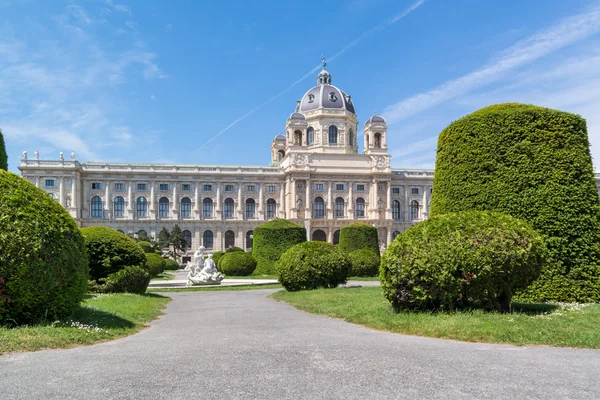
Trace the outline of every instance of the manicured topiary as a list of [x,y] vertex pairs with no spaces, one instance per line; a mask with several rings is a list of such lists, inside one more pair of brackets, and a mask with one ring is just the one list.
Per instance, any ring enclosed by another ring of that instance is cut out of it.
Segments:
[[0,132],[0,169],[4,170],[8,170],[8,163],[7,165],[8,159],[7,154],[5,148],[5,144],[4,140],[1,129]]
[[165,270],[178,270],[180,267],[178,262],[172,259],[168,258],[163,260],[165,261]]
[[220,271],[227,276],[244,276],[251,275],[256,268],[257,263],[256,260],[251,253],[234,251],[225,254],[220,261]]
[[290,248],[295,245],[306,241],[306,228],[287,220],[278,218],[260,225],[253,230],[253,246],[252,253],[257,261],[257,265],[256,274],[274,274],[276,269],[276,263],[280,256]]
[[458,307],[472,307],[491,308],[505,312],[510,308],[511,299],[516,290],[524,288],[537,278],[548,254],[541,236],[526,222],[501,213],[470,211],[472,212],[452,213],[433,217],[411,227],[392,242],[382,257],[380,269],[380,279],[385,296],[396,310],[403,309],[452,310]]
[[85,242],[89,258],[90,270],[90,278],[96,280],[107,277],[108,275],[118,271],[126,266],[136,266],[146,267],[146,256],[139,245],[128,236],[110,228],[99,226],[94,226],[81,229]]
[[350,276],[369,277],[375,276],[378,274],[380,261],[380,257],[371,250],[365,249],[360,249],[352,252],[347,256],[352,266]]
[[289,249],[282,255],[278,261],[276,270],[279,281],[288,291],[309,290],[321,287],[328,288],[333,288],[346,282],[351,269],[351,265],[345,254],[338,248],[330,243],[322,242],[305,242],[296,245]]
[[137,242],[137,243],[142,249],[145,253],[153,253],[155,252],[150,242],[142,241]]
[[213,257],[212,258],[215,263],[217,265],[217,269],[220,260],[223,256],[226,253],[223,251],[215,251],[217,252],[213,253]]
[[111,274],[106,278],[106,282],[104,286],[104,291],[108,293],[127,293],[144,294],[150,281],[150,274],[144,269],[138,266],[127,266],[115,273]]
[[231,246],[225,250],[226,253],[233,252],[243,252],[245,251],[241,248],[236,246]]
[[501,212],[526,220],[544,236],[549,252],[549,261],[540,278],[519,295],[520,299],[540,301],[569,301],[600,302],[600,205],[593,169],[585,120],[578,115],[530,105],[516,104],[501,104],[482,109],[450,124],[439,136],[431,209],[431,216],[467,210],[488,210]]
[[147,265],[147,270],[151,276],[157,275],[162,273],[166,269],[166,264],[165,259],[161,256],[157,254],[153,253],[146,253]]
[[43,320],[52,320],[64,317],[72,313],[84,297],[87,288],[88,274],[88,265],[83,238],[73,219],[59,203],[26,180],[0,169],[0,324],[11,324],[34,323]]
[[371,250],[379,257],[379,245],[378,241],[377,228],[362,222],[356,222],[345,226],[340,229],[339,247],[344,253],[349,254],[355,250],[364,249]]

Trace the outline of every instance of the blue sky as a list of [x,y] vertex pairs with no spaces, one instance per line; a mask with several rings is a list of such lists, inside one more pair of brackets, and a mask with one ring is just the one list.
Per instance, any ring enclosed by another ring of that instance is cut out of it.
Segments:
[[0,0],[0,122],[9,155],[9,169],[16,172],[21,153],[26,148],[31,158],[38,148],[43,159],[58,159],[58,152],[75,150],[79,161],[94,161],[268,165],[270,141],[283,127],[296,102],[315,82],[322,53],[327,58],[333,84],[353,96],[361,126],[372,113],[384,114],[389,123],[388,143],[395,168],[433,168],[438,133],[452,121],[479,108],[495,103],[511,101],[532,103],[578,113],[587,119],[594,160],[600,160],[600,0],[455,0],[255,1],[182,1],[76,0],[70,1]]

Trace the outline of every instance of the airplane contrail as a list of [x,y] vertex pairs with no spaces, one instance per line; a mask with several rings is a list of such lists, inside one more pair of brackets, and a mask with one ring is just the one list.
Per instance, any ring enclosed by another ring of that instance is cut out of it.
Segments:
[[[418,0],[405,10],[369,29],[345,46],[331,57],[327,61],[331,61],[342,55],[348,50],[360,42],[376,33],[381,31],[397,22],[408,15],[427,1],[425,0]],[[286,93],[298,84],[319,70],[322,64],[318,64],[308,72],[281,92],[255,107],[231,123],[210,139],[194,151],[192,154],[196,154],[198,152],[231,128],[258,110]]]

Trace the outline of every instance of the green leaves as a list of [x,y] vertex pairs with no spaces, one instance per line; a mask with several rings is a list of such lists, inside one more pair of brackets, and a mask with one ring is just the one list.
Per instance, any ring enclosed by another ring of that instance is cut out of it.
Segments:
[[377,232],[377,228],[362,222],[356,222],[345,226],[340,229],[340,234],[339,247],[344,253],[349,254],[355,250],[364,249],[372,250],[379,257],[379,246]]
[[284,219],[274,219],[274,220],[264,223],[255,228],[253,232],[253,255],[257,261],[256,274],[275,274],[276,263],[280,256],[293,246],[306,241],[306,229],[300,225]]
[[5,144],[4,140],[1,129],[0,132],[0,169],[7,170],[8,170],[8,163],[7,165],[8,159],[7,154],[5,148]]

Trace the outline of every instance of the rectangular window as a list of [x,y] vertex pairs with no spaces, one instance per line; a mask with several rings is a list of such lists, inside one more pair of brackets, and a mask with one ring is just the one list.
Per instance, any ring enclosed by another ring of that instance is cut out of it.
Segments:
[[396,187],[395,187],[393,188],[392,189],[392,193],[395,194],[400,194],[400,188]]
[[143,191],[147,190],[147,185],[144,183],[138,183],[137,186],[137,190],[139,191]]
[[114,190],[117,191],[123,191],[124,189],[124,184],[122,183],[115,183],[114,186]]
[[101,184],[99,183],[92,183],[92,190],[100,190],[101,188]]
[[233,192],[234,188],[234,185],[225,185],[225,187],[224,191],[227,192]]
[[270,185],[268,186],[267,187],[267,192],[272,193],[276,192],[276,186],[274,185]]
[[189,184],[182,184],[181,186],[181,190],[184,191],[190,191],[191,189],[191,185]]
[[45,186],[48,187],[54,187],[55,185],[55,180],[53,179],[46,179],[45,182]]
[[276,214],[276,203],[273,199],[269,199],[267,202],[267,218],[274,218]]
[[324,184],[320,183],[316,184],[315,185],[315,190],[318,191],[324,191]]
[[169,184],[160,184],[159,186],[159,190],[164,191],[168,191],[169,189]]
[[343,191],[344,189],[344,184],[336,184],[336,191]]
[[247,185],[247,191],[250,192],[254,192],[255,188],[255,186],[253,185]]
[[415,195],[419,194],[419,188],[411,188],[411,194]]
[[206,185],[203,185],[203,191],[212,191],[212,185],[208,184],[204,184]]
[[360,184],[356,186],[358,192],[359,191],[364,191],[365,189],[365,188],[364,184]]

